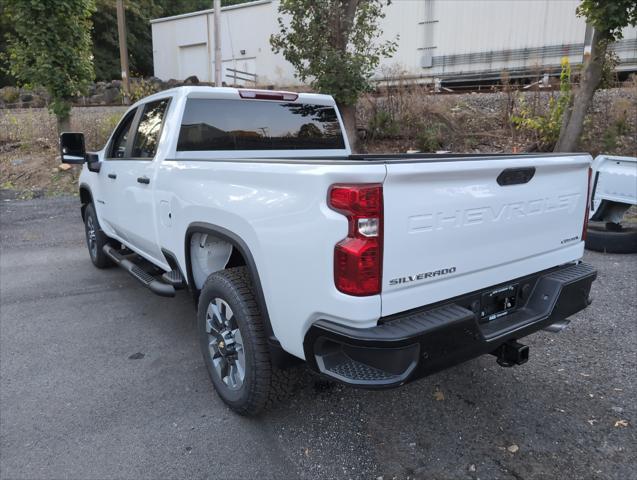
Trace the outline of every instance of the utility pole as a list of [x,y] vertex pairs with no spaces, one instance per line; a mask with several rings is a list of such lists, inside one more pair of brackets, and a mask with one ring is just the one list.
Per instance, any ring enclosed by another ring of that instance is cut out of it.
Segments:
[[127,34],[125,19],[125,13],[123,0],[117,0],[117,20],[118,28],[119,46],[121,70],[124,100],[124,104],[128,105],[130,101],[129,64],[128,63]]
[[213,4],[214,14],[214,36],[215,58],[215,86],[218,87],[222,86],[222,77],[221,73],[222,69],[221,40],[220,30],[221,0],[214,0]]

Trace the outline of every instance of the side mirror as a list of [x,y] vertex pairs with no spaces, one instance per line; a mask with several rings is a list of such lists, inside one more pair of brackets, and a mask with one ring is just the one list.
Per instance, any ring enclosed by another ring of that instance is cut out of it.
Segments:
[[86,162],[86,154],[84,136],[82,133],[77,133],[65,132],[60,135],[60,150],[62,163],[75,164],[82,164]]

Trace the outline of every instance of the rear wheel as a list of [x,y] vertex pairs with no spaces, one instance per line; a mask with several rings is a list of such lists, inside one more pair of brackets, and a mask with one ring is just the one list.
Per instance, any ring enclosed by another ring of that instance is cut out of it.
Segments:
[[102,230],[99,224],[94,206],[91,202],[86,208],[84,216],[85,226],[85,233],[87,245],[92,262],[98,268],[105,268],[113,264],[108,256],[103,252],[103,248],[109,241],[109,237],[106,236]]
[[219,397],[234,411],[243,415],[255,415],[270,405],[286,397],[291,385],[290,372],[280,370],[272,365],[262,319],[254,295],[246,267],[238,267],[214,273],[208,277],[203,287],[199,298],[197,327],[200,345],[210,378]]

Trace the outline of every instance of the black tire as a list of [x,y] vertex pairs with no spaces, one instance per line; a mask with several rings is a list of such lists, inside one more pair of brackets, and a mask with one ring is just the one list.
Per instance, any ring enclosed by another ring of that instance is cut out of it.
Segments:
[[106,268],[112,265],[111,259],[103,252],[103,248],[109,241],[109,237],[106,236],[100,227],[96,212],[93,204],[91,203],[86,208],[84,216],[85,230],[85,235],[87,246],[91,260],[97,268]]
[[591,222],[588,227],[585,245],[586,249],[594,251],[610,253],[637,253],[637,227],[633,224],[623,226],[620,230],[609,230],[604,223]]
[[[280,370],[272,364],[265,331],[248,272],[246,267],[237,267],[214,273],[208,277],[200,293],[197,317],[197,329],[201,349],[211,381],[219,397],[236,413],[248,416],[256,415],[268,407],[283,400],[288,396],[295,377],[294,369]],[[227,347],[232,341],[236,348],[235,338],[222,342],[230,332],[235,332],[238,329],[242,346],[244,376],[239,385],[230,379],[234,360],[235,376],[241,371],[238,366],[240,350],[229,353],[218,348],[220,343]],[[225,327],[211,324],[212,318],[209,308],[214,310],[215,304],[221,312],[230,310],[230,319]]]

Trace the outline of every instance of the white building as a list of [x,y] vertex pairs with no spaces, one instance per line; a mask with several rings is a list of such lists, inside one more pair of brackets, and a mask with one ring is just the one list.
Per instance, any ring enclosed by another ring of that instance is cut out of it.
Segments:
[[[455,82],[476,83],[498,79],[504,69],[513,77],[535,77],[540,73],[557,71],[562,57],[567,56],[573,66],[582,62],[585,42],[591,35],[584,21],[574,13],[580,0],[395,0],[385,10],[386,16],[380,23],[384,39],[398,39],[398,49],[392,58],[383,60],[375,76],[380,80],[389,69],[401,68],[407,76],[427,82],[439,79],[442,83],[451,85]],[[272,52],[269,41],[270,35],[277,32],[278,0],[260,0],[249,3],[221,8],[222,75],[226,84],[287,86],[298,84],[293,68],[283,57]],[[155,76],[165,80],[172,79],[182,80],[194,74],[202,81],[211,81],[214,76],[213,9],[151,20]],[[629,28],[624,30],[624,38],[612,47],[620,58],[619,71],[637,71],[637,28]]]

